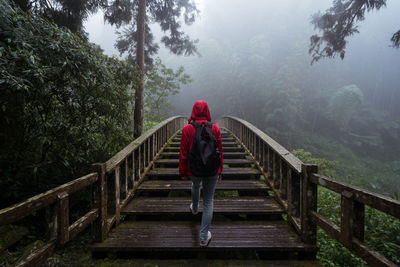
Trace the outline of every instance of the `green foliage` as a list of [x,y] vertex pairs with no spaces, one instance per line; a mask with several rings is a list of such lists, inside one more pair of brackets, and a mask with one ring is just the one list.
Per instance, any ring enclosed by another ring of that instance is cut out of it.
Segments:
[[0,175],[1,201],[2,205],[7,205],[26,197],[53,187],[88,172],[90,163],[105,160],[129,141],[131,134],[132,87],[136,75],[134,70],[127,64],[116,59],[104,56],[101,51],[72,33],[40,18],[25,14],[12,8],[5,0],[0,0],[0,82],[1,86],[0,107],[0,133],[1,145],[0,157],[1,171]]
[[145,120],[148,121],[160,122],[168,117],[171,104],[167,97],[172,95],[176,95],[179,91],[181,84],[186,84],[192,81],[191,80],[190,76],[184,73],[184,68],[180,66],[176,72],[172,69],[166,67],[159,58],[155,60],[155,64],[151,70],[147,74],[145,78]]
[[365,239],[367,244],[390,259],[399,266],[400,264],[400,220],[377,210],[371,208],[367,206],[366,208],[365,225],[365,230],[366,234]]
[[350,86],[345,86],[341,88],[331,96],[329,104],[330,115],[340,128],[348,129],[348,124],[354,113],[358,110],[361,105],[363,101],[363,94],[359,88],[355,85],[348,85]]
[[292,151],[293,155],[300,159],[303,162],[314,164],[318,166],[318,173],[325,175],[332,178],[336,178],[338,176],[335,170],[336,167],[338,163],[337,161],[330,161],[323,158],[314,158],[310,152],[305,151],[302,149],[297,149]]
[[91,13],[95,13],[99,7],[107,5],[107,0],[83,0],[75,1],[55,0],[47,1],[39,0],[12,0],[15,4],[25,12],[29,11],[33,14],[38,15],[50,21],[55,23],[60,26],[64,26],[68,28],[75,33],[79,32],[83,33],[83,22]]

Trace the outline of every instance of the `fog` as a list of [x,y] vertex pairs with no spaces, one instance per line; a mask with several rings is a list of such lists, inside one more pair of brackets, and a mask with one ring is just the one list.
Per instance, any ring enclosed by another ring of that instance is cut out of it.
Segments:
[[[226,115],[234,115],[249,121],[290,149],[302,148],[315,156],[336,160],[340,175],[343,180],[371,188],[378,187],[390,194],[399,190],[400,166],[399,156],[400,147],[400,50],[391,47],[390,38],[399,28],[400,1],[388,1],[386,8],[366,14],[366,19],[358,24],[360,33],[348,38],[345,59],[323,59],[311,65],[312,58],[308,53],[311,35],[317,33],[310,22],[311,15],[319,11],[324,11],[332,5],[332,1],[308,0],[250,1],[230,0],[197,0],[200,16],[192,26],[184,26],[184,30],[194,39],[199,39],[198,48],[200,56],[178,57],[161,47],[158,55],[168,67],[175,68],[182,65],[194,81],[181,87],[179,94],[171,98],[173,105],[170,115],[179,114],[189,115],[194,102],[199,99],[206,100],[209,104],[213,119]],[[112,27],[104,23],[100,13],[89,19],[86,25],[90,40],[98,44],[110,55],[119,55],[113,46],[116,36]],[[348,99],[335,108],[340,89],[346,87],[342,91],[350,92],[356,90],[360,105]],[[160,29],[153,25],[153,30],[160,39]]]

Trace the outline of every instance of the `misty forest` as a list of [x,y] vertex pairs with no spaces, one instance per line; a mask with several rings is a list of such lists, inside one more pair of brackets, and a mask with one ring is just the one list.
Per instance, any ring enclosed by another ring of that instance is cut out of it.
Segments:
[[[105,162],[107,184],[114,181],[108,173],[108,162],[146,136],[173,115],[189,117],[195,100],[205,100],[208,104],[213,122],[218,123],[223,116],[234,116],[250,123],[274,140],[300,162],[317,166],[319,175],[334,180],[340,189],[349,185],[351,196],[346,198],[347,192],[331,190],[321,182],[316,190],[316,212],[328,220],[309,219],[315,227],[316,256],[312,259],[305,257],[304,262],[318,262],[324,266],[400,266],[400,26],[399,22],[400,2],[393,0],[283,0],[277,1],[197,0],[0,0],[0,222],[0,266],[31,266],[32,262],[46,266],[143,266],[159,266],[164,264],[141,259],[133,263],[116,255],[103,259],[94,259],[89,248],[95,240],[96,218],[102,218],[100,210],[86,214],[97,200],[94,180],[75,190],[40,198],[40,194],[66,184],[92,172],[94,163]],[[140,167],[141,145],[138,149],[130,153],[120,166],[126,182],[121,182],[121,194],[128,199],[130,185],[134,196],[136,182],[127,180],[131,165]],[[265,265],[260,254],[233,251],[228,254],[239,261],[231,266]],[[355,215],[361,205],[362,215],[356,215],[346,230],[345,214],[346,199]],[[91,216],[94,222],[81,232],[73,221]],[[142,158],[155,156],[156,136],[148,144]],[[217,192],[215,197],[241,197],[239,191]],[[62,205],[67,205],[66,236],[60,213]],[[117,213],[115,225],[127,223],[129,216]],[[287,199],[280,193],[281,188],[269,189],[269,196]],[[43,226],[53,218],[59,226],[54,229]],[[260,179],[268,184],[271,175],[261,171]],[[292,224],[290,212],[279,217]],[[299,235],[304,242],[309,242],[302,227]],[[119,180],[110,185],[119,195]],[[42,208],[31,209],[34,204],[22,204],[28,199]],[[229,216],[223,219],[215,215],[215,220],[235,221]],[[255,160],[264,160],[264,155],[259,157],[249,149]],[[190,263],[177,260],[176,266],[185,266]],[[281,162],[280,172],[282,184],[282,164],[289,167],[289,162]],[[347,231],[352,234],[348,239],[341,237]],[[300,205],[310,201],[303,195]],[[169,197],[185,197],[190,195],[174,195],[170,192]],[[206,266],[223,265],[217,261]],[[307,186],[303,180],[299,191]],[[60,237],[63,242],[50,243]],[[45,244],[56,244],[50,250]]]

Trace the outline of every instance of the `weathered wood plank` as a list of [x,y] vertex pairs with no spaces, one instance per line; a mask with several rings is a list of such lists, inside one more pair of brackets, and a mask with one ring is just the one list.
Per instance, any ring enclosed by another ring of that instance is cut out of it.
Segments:
[[18,263],[17,263],[16,267],[35,266],[40,266],[40,264],[44,262],[47,258],[53,254],[56,246],[55,241],[54,241],[47,243],[41,247],[34,251],[26,258]]
[[311,210],[310,215],[311,220],[324,230],[326,232],[337,240],[340,240],[340,230],[339,226],[338,226],[315,211],[312,211]]
[[[243,147],[223,147],[223,151],[224,153],[229,152],[244,152],[244,151]],[[163,150],[166,152],[178,152],[180,151],[180,147],[176,147],[168,146]]]
[[79,190],[95,182],[98,178],[97,173],[91,173],[87,175],[55,188],[48,191],[30,198],[25,201],[16,204],[10,207],[0,210],[0,226],[12,223],[18,220],[23,218],[28,215],[53,203],[57,200],[57,195],[62,192],[70,194]]
[[367,246],[366,244],[362,243],[358,240],[353,238],[352,243],[353,243],[352,248],[352,249],[355,253],[357,255],[364,259],[370,266],[378,266],[397,267],[399,266],[387,259],[383,256],[377,252]]
[[69,239],[71,240],[78,234],[82,231],[99,217],[98,209],[93,209],[87,213],[80,218],[71,225],[68,228],[69,235]]
[[354,194],[354,199],[359,202],[386,213],[395,217],[400,218],[400,201],[392,199],[388,197],[375,193],[369,191],[355,186],[340,182],[318,174],[314,174],[311,178],[311,181],[316,184],[329,189],[340,194],[344,191],[350,192]]
[[[241,158],[245,158],[248,154],[244,152],[225,152],[227,153],[223,153],[224,160],[227,159],[231,159],[236,158],[234,159]],[[179,159],[179,152],[164,152],[164,150],[161,154],[161,158]]]
[[[156,191],[160,191],[183,190],[191,190],[191,181],[187,180],[186,181],[180,180],[147,180],[142,183],[137,190]],[[242,190],[265,191],[269,189],[269,188],[263,181],[257,180],[223,180],[216,184],[216,190]]]
[[[226,176],[232,177],[234,176],[255,175],[259,175],[260,173],[261,172],[257,169],[253,168],[224,168],[222,172],[223,177]],[[166,176],[171,177],[171,176],[175,177],[179,177],[179,170],[175,168],[156,168],[156,169],[149,171],[148,174],[150,176],[155,176],[159,177]]]
[[[237,166],[248,166],[252,164],[253,164],[253,161],[252,160],[244,159],[225,159],[224,157],[224,165]],[[159,159],[154,163],[157,165],[164,165],[170,167],[178,167],[179,163],[179,159]]]
[[[239,213],[254,214],[282,214],[284,211],[272,197],[240,197],[236,198],[214,198],[214,213],[224,213],[235,214]],[[170,197],[166,198],[154,197],[139,197],[131,200],[131,202],[126,206],[122,212],[124,214],[150,214],[189,213],[189,206],[191,202],[191,198],[174,198]],[[202,212],[202,201],[200,201],[199,207],[199,211]]]
[[[138,222],[126,222],[113,231],[105,242],[92,245],[92,251],[132,251],[144,249],[199,249],[198,235],[200,226],[198,223],[173,221],[171,222]],[[213,238],[206,250],[219,249],[240,249],[247,248],[274,251],[315,251],[317,247],[304,244],[296,234],[285,221],[270,221],[266,222],[216,222],[212,224],[210,230],[213,234]]]

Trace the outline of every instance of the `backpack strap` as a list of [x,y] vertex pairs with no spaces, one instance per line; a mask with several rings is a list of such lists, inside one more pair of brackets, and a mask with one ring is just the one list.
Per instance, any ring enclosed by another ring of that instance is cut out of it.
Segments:
[[201,127],[201,125],[193,120],[189,122],[190,125],[191,123],[192,127],[193,125],[196,130],[198,128]]

